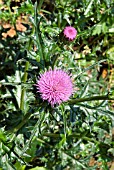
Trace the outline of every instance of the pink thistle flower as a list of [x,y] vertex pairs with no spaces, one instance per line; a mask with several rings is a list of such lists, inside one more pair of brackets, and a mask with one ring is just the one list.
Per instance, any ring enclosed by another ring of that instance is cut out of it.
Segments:
[[65,37],[69,39],[71,41],[72,41],[76,38],[77,32],[77,31],[74,27],[70,26],[66,26],[64,29],[63,33]]
[[54,104],[59,104],[63,102],[63,101],[67,101],[73,92],[73,85],[69,75],[65,72],[62,70],[58,70],[54,69],[56,70],[50,70],[46,72],[43,74],[41,74],[39,80],[37,82],[36,86],[38,91],[41,95],[41,97],[43,100],[47,100],[52,106],[53,108]]

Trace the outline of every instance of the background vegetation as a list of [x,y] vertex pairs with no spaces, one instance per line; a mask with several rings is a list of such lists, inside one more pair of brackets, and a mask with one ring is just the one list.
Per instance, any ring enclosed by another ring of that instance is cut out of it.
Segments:
[[[114,11],[114,5],[113,1],[107,0],[43,0],[38,1],[32,0],[0,0],[0,170],[89,170],[114,170],[114,164],[114,88]],[[35,85],[38,75],[51,67],[59,68],[71,73],[74,86],[75,92],[69,101],[53,108],[47,102],[43,102],[36,90]],[[61,35],[64,28],[69,25],[73,26],[77,30],[78,34],[74,42],[65,42],[61,40]]]

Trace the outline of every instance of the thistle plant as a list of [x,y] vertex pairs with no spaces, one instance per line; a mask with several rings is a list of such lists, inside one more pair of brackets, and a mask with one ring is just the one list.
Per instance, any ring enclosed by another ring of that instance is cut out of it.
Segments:
[[[38,2],[28,1],[20,3],[20,8],[17,8],[13,13],[11,1],[7,3],[12,19],[8,15],[4,6],[4,13],[1,18],[6,17],[5,21],[11,22],[13,29],[16,29],[16,20],[22,13],[30,19],[26,29],[27,31],[23,32],[16,30],[16,35],[7,38],[3,37],[5,29],[4,25],[0,32],[1,36],[1,52],[2,56],[0,60],[0,86],[1,90],[0,121],[0,170],[15,169],[25,170],[29,169],[33,170],[38,169],[48,170],[52,169],[54,170],[59,169],[64,170],[69,169],[80,170],[84,169],[93,170],[99,168],[107,170],[111,165],[114,155],[113,142],[114,112],[113,114],[114,89],[111,82],[113,78],[108,73],[108,67],[107,72],[108,77],[102,76],[102,72],[98,81],[98,72],[105,62],[113,62],[112,58],[101,57],[102,55],[111,56],[112,44],[111,23],[112,14],[108,11],[113,10],[112,3],[104,3],[98,4],[92,0],[88,5],[88,1],[85,1],[85,4],[68,0],[68,2],[59,0],[47,2],[42,0]],[[94,6],[99,12],[99,17],[93,16]],[[104,12],[108,19],[110,27],[105,25],[104,18],[107,22],[107,18],[102,16]],[[100,34],[98,31],[99,22],[104,23],[102,28]],[[101,51],[108,46],[111,50],[105,51],[101,56]],[[98,10],[100,5],[101,11]],[[47,9],[49,4],[49,12]],[[106,11],[102,11],[105,7]],[[110,42],[108,45],[108,38]]]

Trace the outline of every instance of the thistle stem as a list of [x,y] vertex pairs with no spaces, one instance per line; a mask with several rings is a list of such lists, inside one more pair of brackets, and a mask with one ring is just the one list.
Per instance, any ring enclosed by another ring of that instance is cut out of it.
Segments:
[[55,55],[57,56],[54,56],[52,65],[52,69],[54,69],[55,64],[56,65],[59,55]]
[[43,60],[43,64],[45,67],[45,59],[43,49],[43,44],[40,32],[40,27],[39,29],[40,23],[40,15],[38,18],[38,14],[40,10],[43,3],[43,0],[42,0],[39,2],[39,6],[36,1],[35,8],[34,16],[35,20],[35,31],[37,44],[39,52],[39,54],[41,58],[42,62]]
[[[83,139],[87,141],[93,142],[93,141],[97,143],[97,141],[93,139],[86,136],[86,135],[85,133],[82,137],[79,133],[72,133],[72,134],[67,136],[67,139],[75,138],[78,139]],[[47,133],[42,133],[43,137],[44,136],[55,138],[61,138],[61,134]]]
[[42,6],[44,0],[40,0],[38,6],[38,10],[40,13],[40,10]]
[[[22,86],[21,94],[21,98],[20,101],[21,99],[20,104],[20,110],[24,111],[22,110],[24,110],[24,106],[25,94],[26,90],[25,92],[25,87]],[[30,62],[26,61],[25,68],[24,72],[23,83],[26,83],[28,74],[27,71],[28,71],[29,63]]]
[[68,101],[68,104],[75,104],[81,102],[91,101],[98,100],[114,100],[114,98],[112,98],[108,95],[105,95],[101,96],[96,96],[85,98],[75,99],[71,99],[73,100]]

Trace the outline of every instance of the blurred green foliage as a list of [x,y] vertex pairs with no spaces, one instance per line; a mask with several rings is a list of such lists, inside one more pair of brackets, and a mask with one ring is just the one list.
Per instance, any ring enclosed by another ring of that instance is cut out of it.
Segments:
[[[71,99],[78,99],[86,97],[90,97],[96,95],[105,95],[110,94],[114,97],[114,75],[113,71],[114,65],[114,20],[114,3],[110,0],[76,0],[50,0],[38,1],[38,7],[35,0],[17,1],[11,0],[5,1],[0,1],[0,170],[70,170],[95,170],[99,168],[103,170],[108,170],[113,162],[114,152],[114,134],[113,130],[114,126],[114,116],[113,101],[89,101],[73,104],[65,103],[52,109],[47,103],[42,101],[34,86],[40,73],[47,69],[55,67],[64,69],[71,73],[75,91]],[[63,30],[66,25],[71,25],[77,29],[78,33],[75,41],[65,44],[61,41],[60,37]],[[15,32],[7,32],[11,29],[15,30]],[[43,3],[41,9],[40,8],[42,1]],[[95,161],[91,162],[92,158]]]

